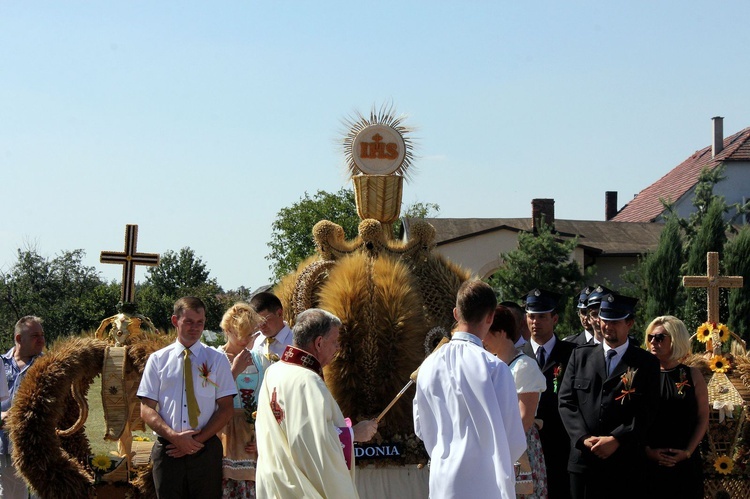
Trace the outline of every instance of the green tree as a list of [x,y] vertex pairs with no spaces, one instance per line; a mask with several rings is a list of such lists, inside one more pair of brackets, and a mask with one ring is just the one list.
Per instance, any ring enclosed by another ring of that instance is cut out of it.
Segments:
[[357,237],[359,222],[353,190],[341,188],[337,193],[333,194],[320,190],[311,198],[306,191],[300,201],[279,211],[272,225],[271,241],[267,244],[271,251],[265,258],[271,262],[270,268],[276,281],[294,271],[301,262],[316,251],[312,235],[313,225],[322,220],[329,220],[343,227],[347,239]]
[[643,264],[645,272],[645,285],[647,292],[647,298],[645,303],[646,317],[652,318],[663,315],[677,315],[681,313],[684,300],[680,276],[681,267],[683,263],[683,246],[679,222],[676,218],[670,216],[660,236],[659,245],[655,251],[647,256]]
[[741,288],[729,290],[729,312],[727,323],[731,330],[742,337],[746,341],[750,341],[750,326],[747,321],[750,316],[750,226],[744,226],[734,238],[727,242],[724,249],[723,263],[725,270],[724,274],[728,275],[743,276],[745,285]]
[[404,217],[415,218],[429,218],[439,214],[440,210],[439,204],[434,203],[416,202],[406,207],[403,215]]
[[215,278],[210,277],[210,270],[200,257],[188,246],[176,252],[170,250],[162,254],[159,265],[148,269],[145,282],[137,287],[136,300],[139,312],[149,317],[157,328],[166,331],[172,327],[171,320],[174,302],[179,298],[185,296],[196,296],[202,299],[206,305],[206,329],[217,330],[224,311],[223,297],[224,293]]
[[[688,253],[683,275],[704,275],[707,271],[707,261],[706,256],[708,252],[721,252],[727,239],[726,232],[726,224],[723,219],[724,212],[726,207],[723,198],[715,197],[710,203],[706,212],[702,218],[694,236],[688,248]],[[688,329],[693,329],[706,320],[707,298],[706,289],[686,288],[686,298],[684,320]],[[727,309],[726,299],[720,300],[720,317],[726,317]]]
[[[271,251],[265,258],[271,262],[269,266],[275,280],[279,280],[284,276],[295,271],[300,263],[313,254],[316,250],[312,235],[312,230],[315,224],[322,220],[328,220],[342,226],[347,240],[357,237],[360,220],[357,210],[354,193],[351,189],[343,188],[333,194],[320,190],[312,197],[306,192],[300,201],[279,211],[273,224],[271,241],[267,245]],[[440,209],[436,203],[415,202],[404,210],[404,217],[425,218],[438,213]],[[393,224],[394,237],[403,237],[403,225],[400,221]]]
[[41,256],[35,248],[18,249],[18,258],[8,272],[0,273],[0,344],[4,349],[12,345],[12,330],[16,320],[25,315],[36,315],[43,318],[47,341],[52,342],[58,337],[95,329],[103,318],[115,313],[117,290],[103,282],[95,268],[83,265],[84,250],[63,251],[52,259]]
[[557,330],[564,336],[580,329],[573,302],[584,282],[584,276],[579,265],[570,257],[577,246],[577,239],[562,240],[555,236],[548,224],[543,224],[537,233],[520,233],[518,239],[518,249],[501,255],[505,265],[496,271],[489,280],[490,285],[497,290],[501,300],[518,300],[531,289],[540,288],[559,293],[563,296],[558,308],[560,316]]

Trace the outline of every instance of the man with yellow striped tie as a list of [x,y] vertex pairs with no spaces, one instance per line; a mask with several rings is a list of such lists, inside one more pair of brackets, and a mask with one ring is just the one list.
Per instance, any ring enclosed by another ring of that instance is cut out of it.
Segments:
[[219,499],[222,495],[222,444],[216,435],[227,423],[233,414],[233,398],[237,391],[229,364],[223,353],[205,346],[199,341],[205,325],[205,305],[198,297],[184,297],[175,302],[172,323],[177,331],[177,341],[149,356],[137,394],[141,401],[141,418],[159,436],[151,452],[154,484],[158,498],[178,497],[183,498]]
[[283,308],[279,299],[273,294],[269,292],[262,292],[253,296],[250,301],[252,308],[260,315],[263,320],[260,326],[260,333],[257,337],[253,345],[252,350],[262,354],[269,364],[279,360],[287,345],[292,344],[292,331],[283,320]]

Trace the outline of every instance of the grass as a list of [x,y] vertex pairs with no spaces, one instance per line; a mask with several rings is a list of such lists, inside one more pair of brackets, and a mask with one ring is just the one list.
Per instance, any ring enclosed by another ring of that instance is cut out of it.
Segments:
[[[110,441],[103,438],[106,428],[103,411],[101,396],[101,376],[98,376],[90,386],[88,395],[89,411],[88,419],[85,424],[85,432],[89,440],[93,454],[108,454],[112,451],[117,451],[117,442]],[[154,433],[149,429],[144,432],[133,432],[133,436],[143,436],[154,440]]]

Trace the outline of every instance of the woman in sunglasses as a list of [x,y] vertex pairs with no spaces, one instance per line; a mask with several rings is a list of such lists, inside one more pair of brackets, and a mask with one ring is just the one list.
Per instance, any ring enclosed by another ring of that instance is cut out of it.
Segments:
[[704,493],[702,467],[698,445],[707,431],[709,412],[707,384],[700,370],[680,363],[690,352],[690,336],[683,322],[674,316],[661,316],[651,321],[646,331],[646,348],[659,359],[661,367],[660,404],[656,419],[649,433],[646,450],[649,459],[650,491],[654,497],[702,498]]

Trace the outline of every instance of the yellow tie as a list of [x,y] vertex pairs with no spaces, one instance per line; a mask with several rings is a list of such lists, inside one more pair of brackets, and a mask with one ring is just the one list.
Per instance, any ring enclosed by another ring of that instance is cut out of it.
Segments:
[[271,345],[277,341],[275,337],[267,337],[265,341],[265,354],[264,354],[267,359],[271,361],[278,360],[277,356],[271,352],[270,347]]
[[197,428],[198,424],[198,418],[200,414],[200,410],[196,399],[194,389],[191,357],[191,351],[188,349],[184,349],[184,378],[186,390],[188,411],[189,423],[192,428]]

